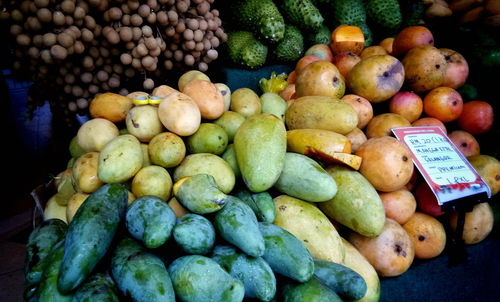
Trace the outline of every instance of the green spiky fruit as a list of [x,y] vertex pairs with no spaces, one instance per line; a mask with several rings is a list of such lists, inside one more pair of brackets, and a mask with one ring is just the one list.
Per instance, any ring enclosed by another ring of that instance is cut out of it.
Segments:
[[357,24],[361,24],[366,23],[366,13],[364,5],[363,0],[337,0],[332,2],[334,19],[340,24],[352,25]]
[[287,24],[285,27],[285,34],[283,40],[279,42],[273,50],[273,54],[277,60],[284,62],[293,62],[299,59],[303,55],[304,51],[304,40],[302,35],[299,29],[292,25]]
[[331,32],[329,28],[325,25],[322,25],[319,29],[319,30],[313,33],[310,33],[305,35],[305,39],[306,43],[310,45],[321,44],[325,44],[329,45],[331,41]]
[[323,23],[324,19],[317,7],[309,0],[283,0],[281,4],[285,17],[289,19],[291,23],[303,30],[308,31],[316,31],[320,28]]
[[231,61],[238,65],[249,68],[256,68],[262,66],[266,60],[268,51],[268,47],[259,41],[254,34],[248,31],[236,31],[234,32],[229,32],[226,44],[229,57]]
[[233,10],[235,14],[235,22],[241,25],[243,29],[250,31],[257,35],[260,38],[265,41],[273,43],[281,40],[284,36],[285,26],[284,19],[277,7],[272,0],[240,0],[235,3]]
[[367,0],[366,3],[366,11],[367,17],[377,25],[383,29],[391,30],[393,31],[398,29],[402,24],[402,16],[399,3],[397,0]]

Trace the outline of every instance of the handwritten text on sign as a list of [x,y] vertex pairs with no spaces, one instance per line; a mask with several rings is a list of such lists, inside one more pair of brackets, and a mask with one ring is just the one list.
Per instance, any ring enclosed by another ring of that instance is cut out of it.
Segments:
[[405,143],[409,148],[412,153],[414,163],[436,195],[438,199],[438,203],[441,205],[448,201],[483,192],[487,192],[489,197],[489,188],[465,158],[456,148],[446,135],[442,131],[439,127],[413,127],[409,128],[398,128],[392,129],[397,138]]

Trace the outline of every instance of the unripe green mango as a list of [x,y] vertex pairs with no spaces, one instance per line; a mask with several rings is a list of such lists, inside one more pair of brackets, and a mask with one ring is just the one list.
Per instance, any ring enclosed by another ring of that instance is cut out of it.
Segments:
[[274,198],[274,202],[276,210],[276,217],[274,223],[291,233],[303,243],[314,258],[339,263],[343,261],[345,255],[345,251],[339,234],[326,215],[313,204],[286,195],[282,195]]
[[237,162],[234,144],[230,144],[226,149],[227,150],[223,153],[222,157],[229,165],[233,171],[236,179],[241,177],[241,173]]
[[250,117],[243,123],[235,134],[234,143],[237,161],[244,181],[247,187],[253,192],[262,192],[267,190],[272,187],[279,177],[282,171],[284,165],[286,150],[286,131],[284,123],[278,118],[271,114],[259,114]]
[[196,174],[198,175],[188,176],[181,179],[175,183],[173,189],[175,197],[179,200],[180,203],[192,212],[201,215],[218,211],[223,207],[229,197],[229,196],[221,191],[215,182],[213,176],[206,174]]
[[228,136],[225,130],[220,126],[216,124],[212,123],[202,123],[198,129],[194,134],[190,136],[186,139],[188,148],[191,153],[212,153],[218,155],[223,153],[226,148],[228,144]]
[[232,191],[235,184],[235,174],[233,171],[231,166],[222,158],[216,155],[209,153],[199,153],[197,154],[191,154],[185,157],[179,166],[175,170],[173,176],[175,182],[186,176],[192,176],[198,174],[208,174],[214,177],[216,183],[220,190],[227,194]]
[[133,177],[141,168],[143,163],[143,152],[139,140],[130,134],[124,134],[116,137],[107,143],[102,150],[99,155],[98,172],[98,176],[100,180],[106,183],[118,183],[123,182]]
[[266,92],[260,96],[261,103],[262,107],[262,113],[267,113],[272,114],[279,118],[283,121],[285,120],[285,114],[288,107],[286,101],[277,94],[270,92]]
[[229,143],[233,142],[234,136],[236,132],[241,125],[245,120],[245,116],[237,112],[231,111],[227,111],[222,114],[223,115],[213,122],[213,123],[222,127],[226,132],[228,136],[228,141]]
[[377,192],[367,179],[360,173],[349,168],[337,165],[328,167],[326,170],[335,180],[339,190],[333,199],[319,204],[319,206],[326,215],[356,232],[367,237],[376,237],[381,233],[385,222],[385,210],[382,202]]
[[342,300],[337,294],[326,286],[316,278],[312,276],[312,278],[305,282],[301,283],[289,283],[283,286],[282,293],[282,297],[284,302],[300,302],[304,301],[319,302],[341,302]]
[[329,200],[334,197],[337,192],[337,186],[334,179],[314,160],[305,155],[289,152],[286,154],[284,167],[280,176],[274,186],[277,190],[288,195],[310,202],[321,202]]

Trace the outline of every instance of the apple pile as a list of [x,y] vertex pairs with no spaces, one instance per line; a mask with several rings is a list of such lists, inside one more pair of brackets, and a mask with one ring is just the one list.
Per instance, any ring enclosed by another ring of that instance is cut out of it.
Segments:
[[[438,256],[444,249],[446,241],[445,222],[456,230],[457,214],[445,215],[428,185],[413,168],[407,147],[392,137],[391,128],[418,126],[439,126],[475,168],[490,187],[494,196],[500,189],[500,162],[494,157],[481,153],[477,136],[486,133],[492,129],[494,119],[493,108],[486,100],[472,100],[465,102],[457,89],[466,83],[469,73],[469,66],[466,59],[457,51],[446,48],[437,48],[432,32],[424,26],[412,26],[404,28],[394,37],[389,37],[370,47],[364,47],[365,38],[360,28],[354,26],[340,25],[331,32],[331,45],[319,44],[311,46],[297,62],[293,71],[288,74],[287,84],[279,95],[290,104],[300,97],[314,95],[328,96],[339,99],[352,105],[358,115],[358,127],[346,135],[351,141],[353,154],[363,158],[359,170],[378,192],[384,204],[388,221],[382,233],[374,239],[357,235],[349,239],[370,262],[381,276],[395,276],[404,273],[410,266],[414,258],[426,259]],[[476,205],[466,216],[463,237],[465,244],[474,244],[480,242],[491,232],[493,225],[493,213],[488,202]],[[386,242],[400,242],[394,252],[381,252]]]

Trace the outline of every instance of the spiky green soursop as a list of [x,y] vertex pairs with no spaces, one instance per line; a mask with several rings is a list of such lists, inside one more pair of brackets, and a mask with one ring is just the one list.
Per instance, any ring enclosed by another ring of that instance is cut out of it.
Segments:
[[252,32],[248,31],[236,31],[228,33],[228,38],[226,42],[226,46],[228,51],[228,54],[232,62],[238,65],[252,69],[260,67],[265,63],[268,51],[268,47],[258,40]]
[[252,32],[264,41],[272,43],[278,42],[284,37],[285,25],[284,19],[274,2],[271,0],[240,0],[235,2],[233,7],[234,15],[234,22],[239,25],[244,29]]
[[302,35],[299,29],[292,25],[288,24],[285,27],[285,34],[283,40],[279,42],[273,50],[273,54],[276,59],[282,62],[294,62],[302,56],[304,52],[304,40]]
[[292,24],[303,30],[308,31],[317,31],[323,23],[324,19],[317,7],[309,0],[281,0],[281,7],[286,18],[289,19]]
[[309,45],[321,44],[325,44],[329,45],[331,41],[331,32],[329,28],[325,25],[322,25],[317,32],[309,33],[306,34],[304,38],[305,38],[305,42]]
[[383,29],[391,30],[393,31],[399,29],[402,23],[402,15],[400,10],[400,6],[398,0],[366,0],[366,13],[368,18]]
[[366,23],[366,13],[364,5],[363,0],[336,0],[332,1],[333,13],[334,18],[339,24],[353,25]]

